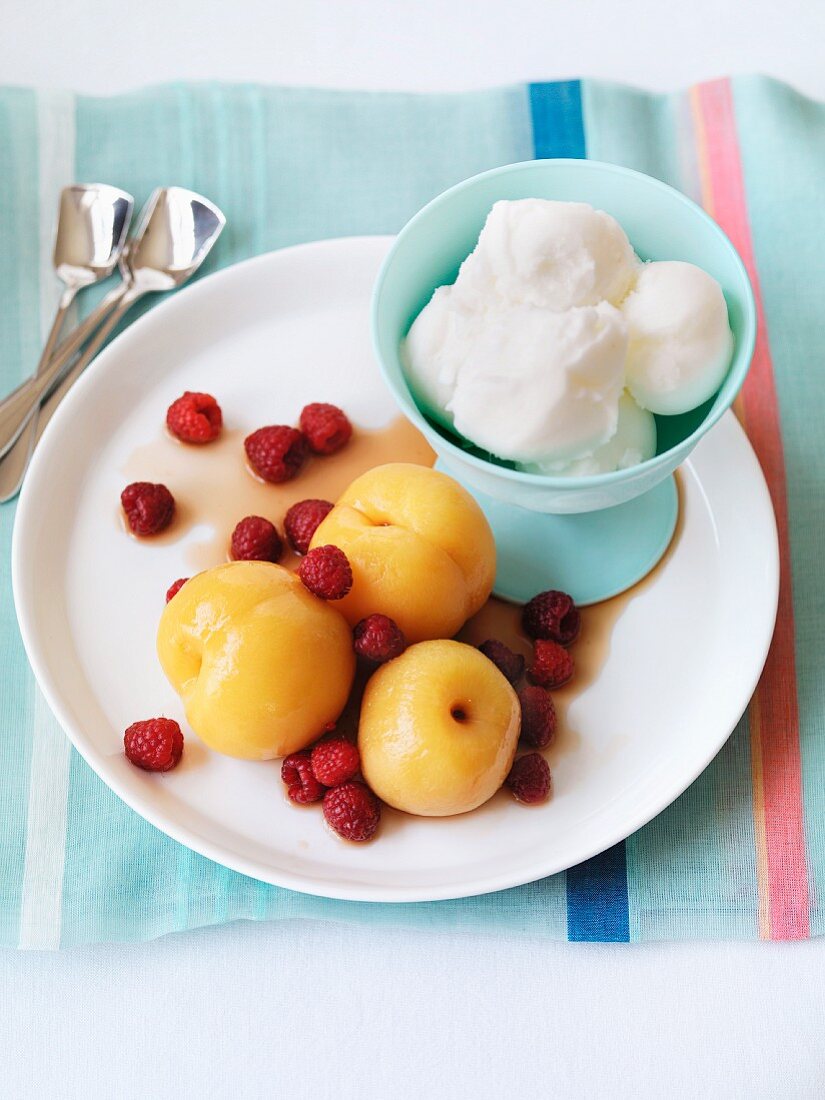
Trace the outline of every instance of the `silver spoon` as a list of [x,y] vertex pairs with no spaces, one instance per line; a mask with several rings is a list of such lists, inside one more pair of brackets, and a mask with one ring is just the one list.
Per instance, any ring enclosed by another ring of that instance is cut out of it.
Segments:
[[[109,276],[116,266],[126,239],[134,205],[132,196],[117,188],[102,184],[76,184],[63,189],[60,198],[58,222],[53,261],[56,274],[64,285],[52,325],[35,373],[42,374],[50,361],[68,309],[79,291]],[[38,415],[36,410],[0,466],[0,502],[5,502],[17,494],[35,442]]]
[[[97,352],[126,311],[145,293],[166,291],[178,287],[194,273],[206,257],[223,229],[225,218],[221,211],[205,198],[184,188],[159,188],[153,193],[140,215],[135,238],[128,242],[120,261],[124,282],[112,295],[118,298],[106,319],[66,376],[67,383],[74,381]],[[65,356],[55,355],[42,374],[28,380],[0,403],[0,458],[6,454],[45,396],[57,387],[66,364]]]

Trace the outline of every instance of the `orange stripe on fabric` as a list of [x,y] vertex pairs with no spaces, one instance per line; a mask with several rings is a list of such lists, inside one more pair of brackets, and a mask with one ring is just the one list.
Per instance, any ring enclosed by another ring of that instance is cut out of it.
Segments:
[[769,863],[766,823],[764,777],[764,767],[762,753],[762,744],[761,713],[758,699],[759,689],[758,687],[751,704],[749,714],[753,792],[753,808],[758,898],[758,927],[760,939],[771,939]]
[[695,86],[690,89],[689,96],[696,140],[696,148],[702,204],[709,215],[714,216],[713,200],[708,159],[708,147],[699,86]]
[[712,213],[735,245],[749,273],[756,299],[758,326],[754,358],[740,399],[748,434],[762,466],[772,498],[779,532],[781,575],[777,627],[760,684],[751,705],[755,818],[758,856],[764,834],[767,898],[760,895],[767,917],[763,933],[775,939],[799,939],[809,937],[809,895],[803,813],[794,627],[785,467],[774,375],[749,223],[731,87],[727,79],[699,85],[694,91],[701,115]]

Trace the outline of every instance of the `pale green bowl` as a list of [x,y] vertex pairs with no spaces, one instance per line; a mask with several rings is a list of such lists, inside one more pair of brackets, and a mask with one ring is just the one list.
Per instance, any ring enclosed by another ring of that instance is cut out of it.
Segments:
[[[697,205],[676,190],[649,176],[615,165],[587,160],[559,159],[516,163],[479,174],[445,191],[416,214],[401,231],[380,272],[374,293],[372,317],[374,346],[387,383],[405,415],[421,430],[441,459],[440,465],[471,487],[498,500],[543,513],[578,513],[610,508],[646,493],[671,474],[734,401],[747,373],[755,342],[756,314],[752,290],[743,263],[726,235]],[[411,324],[437,286],[453,282],[462,261],[473,248],[494,201],[531,197],[586,202],[611,214],[621,223],[641,259],[689,261],[701,267],[722,284],[736,345],[728,375],[714,399],[692,412],[679,417],[657,417],[659,448],[655,457],[630,469],[579,478],[565,478],[520,472],[490,458],[428,420],[414,402],[400,360],[400,345]]]

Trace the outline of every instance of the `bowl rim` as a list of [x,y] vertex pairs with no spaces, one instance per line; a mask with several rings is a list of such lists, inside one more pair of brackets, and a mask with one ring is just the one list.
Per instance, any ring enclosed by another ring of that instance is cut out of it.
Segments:
[[[757,312],[753,287],[744,262],[729,237],[714,219],[690,197],[664,181],[634,169],[604,161],[581,158],[543,158],[514,162],[477,173],[447,188],[425,204],[403,226],[380,267],[373,290],[370,321],[372,345],[384,380],[404,413],[433,444],[439,455],[443,451],[464,463],[487,473],[493,471],[504,479],[529,486],[560,490],[597,488],[618,484],[646,471],[652,472],[671,463],[675,454],[686,456],[732,405],[744,382],[751,365],[756,340]],[[552,165],[574,165],[579,168],[628,178],[665,193],[699,217],[729,251],[741,277],[743,288],[743,333],[741,339],[735,342],[731,365],[725,379],[734,383],[730,398],[718,407],[714,405],[695,429],[675,446],[636,465],[607,473],[571,477],[512,469],[467,451],[447,438],[424,416],[407,388],[401,388],[385,363],[379,335],[381,303],[388,273],[402,244],[431,211],[447,203],[457,194],[491,178],[521,172],[538,171]]]

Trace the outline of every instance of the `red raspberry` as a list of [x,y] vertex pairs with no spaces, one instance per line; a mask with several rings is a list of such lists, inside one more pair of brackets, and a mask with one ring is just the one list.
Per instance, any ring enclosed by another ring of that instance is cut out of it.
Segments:
[[166,772],[176,767],[182,756],[184,740],[179,724],[175,721],[163,717],[132,723],[124,733],[124,748],[127,758],[136,766],[148,771]]
[[320,598],[327,600],[336,600],[344,598],[351,589],[353,581],[352,571],[348,559],[342,550],[332,544],[311,549],[298,565],[297,574],[307,589]]
[[121,503],[132,532],[140,536],[147,536],[159,533],[171,523],[175,510],[175,500],[166,485],[147,482],[135,482],[127,486],[121,493]]
[[523,656],[514,652],[501,642],[494,639],[489,639],[478,647],[483,654],[491,660],[511,684],[515,685],[521,678],[525,669],[525,660]]
[[505,782],[517,800],[526,804],[534,804],[546,801],[550,794],[552,783],[552,779],[549,767],[545,759],[538,753],[534,752],[522,756],[515,761]]
[[292,427],[284,426],[269,426],[258,429],[247,437],[244,442],[245,451],[251,467],[260,477],[269,482],[278,483],[292,479],[300,470],[305,460],[307,452],[306,440],[302,433]]
[[331,502],[318,499],[308,499],[292,505],[287,512],[284,522],[286,536],[294,551],[299,554],[304,555],[308,552],[311,540],[317,528],[334,506]]
[[311,764],[310,753],[307,749],[290,755],[283,759],[281,770],[281,778],[287,788],[287,794],[291,801],[300,804],[307,804],[320,801],[324,794],[324,788],[314,775]]
[[556,726],[556,713],[552,698],[542,687],[526,685],[519,690],[518,695],[521,708],[521,737],[531,748],[544,749],[550,746],[555,738]]
[[317,780],[327,787],[334,787],[353,779],[360,769],[360,755],[357,746],[344,738],[336,737],[316,744],[311,753],[312,770]]
[[314,403],[306,406],[302,411],[300,417],[300,427],[307,439],[309,447],[315,454],[330,455],[341,449],[350,439],[353,431],[352,424],[342,410],[335,405],[323,403]]
[[177,580],[169,587],[166,593],[166,602],[168,603],[180,590],[189,578],[184,577]]
[[403,633],[394,620],[384,615],[375,613],[361,620],[354,628],[354,649],[359,656],[377,664],[384,663],[400,655],[406,649],[406,641]]
[[328,790],[324,796],[323,805],[324,817],[332,829],[344,839],[358,842],[370,840],[377,830],[380,820],[380,803],[374,794],[365,784],[358,782],[349,782]]
[[236,561],[247,560],[277,562],[281,557],[283,550],[283,543],[275,526],[268,520],[259,516],[247,516],[236,525],[231,536],[231,558]]
[[580,613],[569,594],[554,590],[550,590],[534,596],[525,606],[522,615],[522,622],[525,632],[532,638],[548,639],[568,647],[578,636],[580,628]]
[[222,427],[222,412],[215,398],[210,394],[186,391],[182,396],[172,403],[167,411],[166,422],[168,430],[181,441],[194,444],[203,444],[213,441],[220,435]]
[[551,690],[562,686],[570,680],[574,671],[574,663],[571,654],[555,641],[538,639],[535,643],[532,663],[528,671],[528,677],[532,683]]

